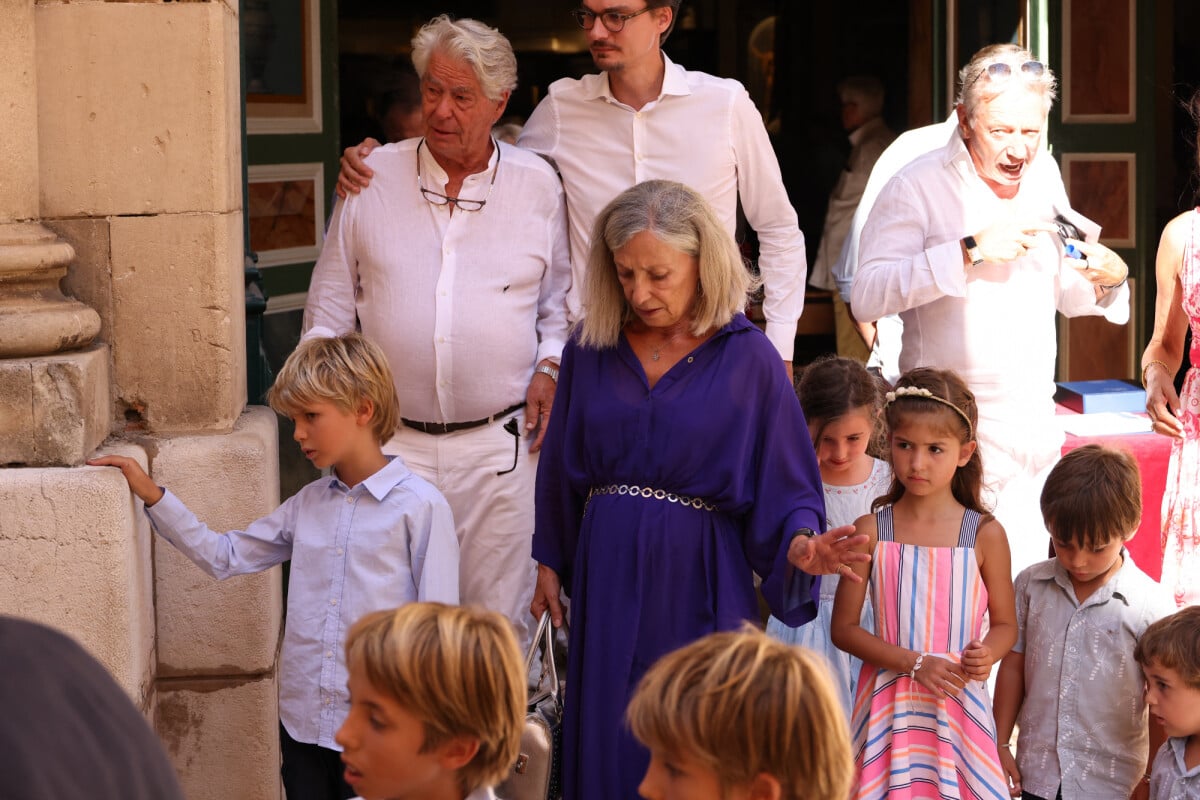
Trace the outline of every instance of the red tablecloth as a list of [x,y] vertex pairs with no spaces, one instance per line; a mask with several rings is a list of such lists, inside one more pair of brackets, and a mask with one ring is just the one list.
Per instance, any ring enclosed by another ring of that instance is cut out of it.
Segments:
[[[1143,511],[1141,524],[1136,535],[1129,541],[1127,547],[1135,563],[1153,579],[1158,580],[1161,574],[1162,555],[1161,546],[1161,506],[1171,449],[1171,440],[1167,437],[1152,433],[1076,436],[1068,433],[1062,449],[1063,454],[1082,445],[1093,443],[1124,449],[1134,456],[1140,467],[1143,492]],[[1077,413],[1059,406],[1059,415]]]

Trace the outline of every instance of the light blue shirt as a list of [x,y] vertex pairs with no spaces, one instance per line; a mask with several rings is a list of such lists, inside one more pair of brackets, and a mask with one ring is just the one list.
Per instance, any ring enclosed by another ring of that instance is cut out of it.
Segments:
[[214,532],[197,519],[169,490],[155,506],[145,509],[156,531],[206,572],[218,579],[261,571],[291,558],[286,624],[280,660],[279,709],[281,722],[294,740],[339,750],[332,738],[347,715],[349,701],[343,643],[350,625],[367,613],[416,601],[459,602],[459,549],[451,512],[443,496],[429,483],[411,472],[400,458],[394,456],[385,467],[351,489],[332,475],[308,484],[269,515],[250,524],[245,531]]
[[1150,783],[1150,800],[1200,800],[1200,766],[1187,769],[1185,762],[1186,737],[1170,737],[1161,747],[1154,761]]

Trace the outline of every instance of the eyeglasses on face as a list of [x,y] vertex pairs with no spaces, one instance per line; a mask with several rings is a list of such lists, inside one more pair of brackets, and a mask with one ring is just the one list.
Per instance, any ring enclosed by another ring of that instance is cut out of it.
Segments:
[[[999,61],[988,65],[977,74],[968,85],[969,89],[986,74],[990,82],[1004,82],[1012,77],[1014,66],[1007,62]],[[1018,66],[1022,77],[1028,82],[1038,80],[1045,72],[1045,65],[1041,62],[1034,60],[1029,60]]]
[[649,6],[641,10],[630,14],[613,11],[606,11],[598,14],[587,9],[580,8],[571,12],[579,27],[585,30],[591,30],[598,17],[609,32],[617,33],[623,30],[627,20],[641,15],[653,9]]

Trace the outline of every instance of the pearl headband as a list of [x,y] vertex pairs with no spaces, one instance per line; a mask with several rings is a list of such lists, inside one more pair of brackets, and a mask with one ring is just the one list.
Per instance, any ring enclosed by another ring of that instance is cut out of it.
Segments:
[[973,426],[967,414],[960,408],[948,400],[934,394],[926,388],[913,386],[901,386],[885,394],[885,406],[891,404],[897,400],[907,397],[931,400],[943,404],[957,413],[966,424],[968,431],[968,440],[973,440],[974,436]]

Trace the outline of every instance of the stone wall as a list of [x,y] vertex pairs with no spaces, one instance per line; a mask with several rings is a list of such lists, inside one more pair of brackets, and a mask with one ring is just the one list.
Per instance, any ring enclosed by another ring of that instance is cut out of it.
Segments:
[[151,533],[145,514],[116,469],[79,466],[96,449],[134,456],[215,529],[241,528],[279,503],[275,415],[263,408],[247,408],[243,282],[238,21],[235,2],[56,2],[0,0],[0,158],[6,166],[5,192],[0,193],[0,323],[0,339],[42,300],[40,293],[11,281],[14,246],[29,230],[46,232],[51,250],[70,261],[61,287],[88,305],[99,334],[86,332],[51,350],[0,359],[0,532],[0,611],[44,621],[73,635],[101,660],[156,725],[191,800],[226,798],[279,800],[276,665],[282,612],[279,569],[216,583]]

